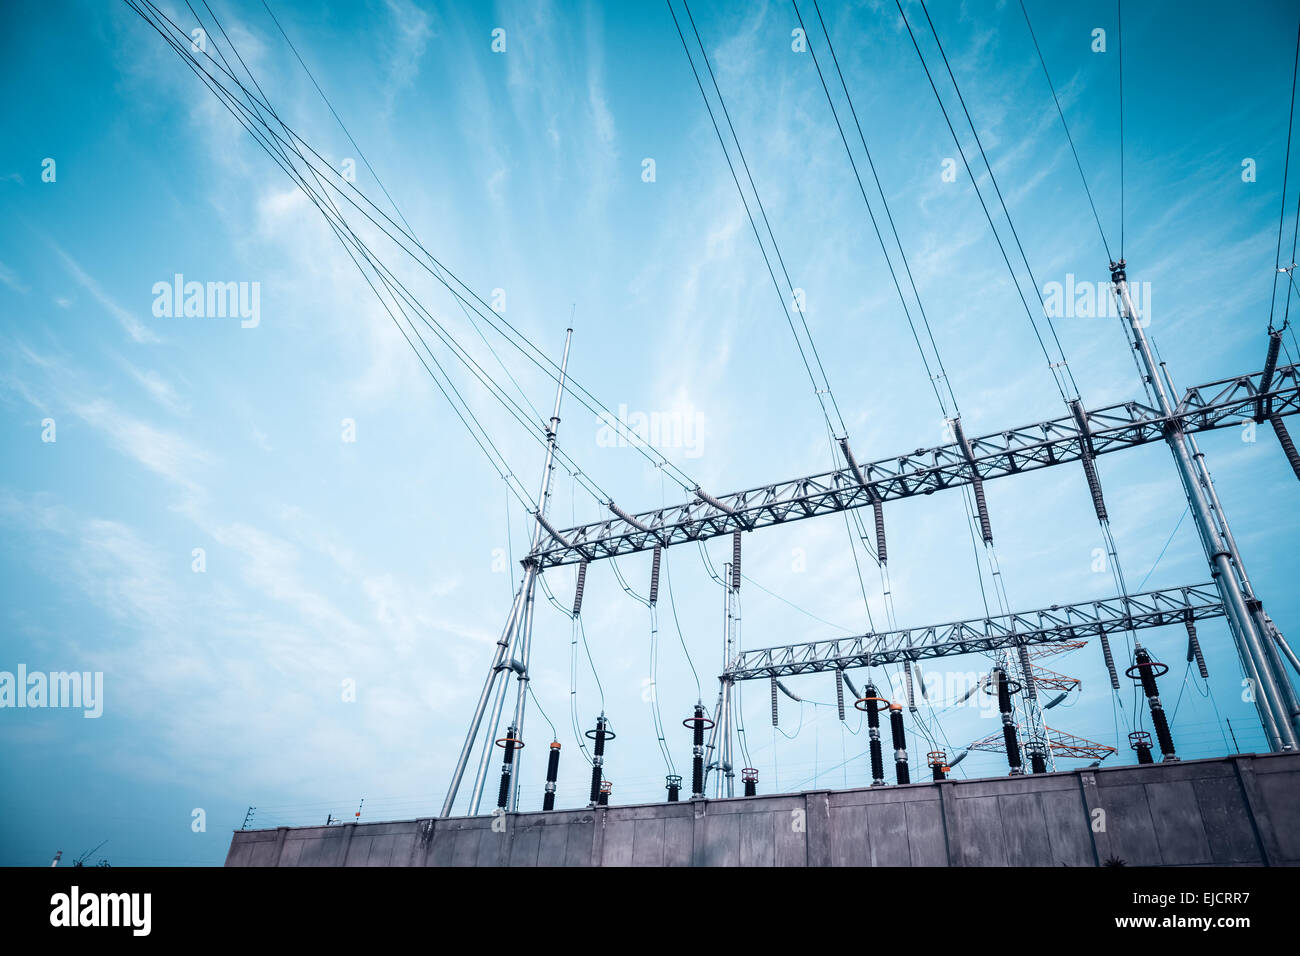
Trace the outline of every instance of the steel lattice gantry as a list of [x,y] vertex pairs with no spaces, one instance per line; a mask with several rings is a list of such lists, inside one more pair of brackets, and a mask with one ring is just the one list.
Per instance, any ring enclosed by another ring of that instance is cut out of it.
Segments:
[[[1089,441],[1095,455],[1165,440],[1171,421],[1149,402],[1130,401],[1085,412],[1086,434],[1072,415],[970,439],[971,459],[958,441],[860,465],[861,481],[853,467],[766,485],[714,498],[698,491],[696,500],[631,516],[611,506],[611,518],[549,533],[524,560],[543,568],[611,557],[773,525],[969,484],[976,473],[983,481],[1081,460]],[[1261,405],[1282,416],[1300,412],[1300,382],[1296,364],[1276,368],[1264,392],[1260,388],[1263,371],[1193,387],[1181,397],[1173,417],[1186,433],[1212,430],[1257,417]]]
[[1090,601],[937,625],[743,651],[722,675],[732,680],[785,677],[802,674],[998,650],[1015,646],[1079,640],[1101,635],[1220,617],[1225,613],[1215,585],[1208,583]]

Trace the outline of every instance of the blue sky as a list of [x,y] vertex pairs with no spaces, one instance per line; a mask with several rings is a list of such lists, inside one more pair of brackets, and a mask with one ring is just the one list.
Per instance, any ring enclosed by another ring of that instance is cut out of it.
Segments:
[[[526,549],[530,521],[440,396],[316,211],[149,28],[125,4],[6,3],[0,65],[7,96],[0,131],[0,670],[104,672],[104,716],[90,721],[71,708],[1,711],[0,863],[39,864],[95,846],[115,864],[218,863],[250,804],[260,825],[316,823],[363,808],[363,820],[436,813]],[[611,409],[698,415],[699,443],[662,452],[714,494],[823,470],[832,464],[821,416],[667,10],[662,4],[295,4],[279,0],[273,9],[417,235],[483,297],[504,289],[506,318],[557,359],[573,312],[572,374]],[[1131,280],[1150,283],[1149,330],[1183,387],[1262,366],[1282,179],[1295,9],[1255,0],[1226,13],[1212,3],[1132,3],[1125,8],[1126,250]],[[810,58],[792,51],[789,5],[700,3],[692,8],[860,460],[942,443],[943,427]],[[827,4],[822,8],[971,436],[1064,413],[965,172],[946,183],[940,173],[956,151],[892,3]],[[931,11],[1039,281],[1105,281],[1105,256],[1017,4],[933,2]],[[869,629],[842,520],[828,517],[745,536],[745,575],[742,591],[743,643],[749,648]],[[1091,571],[1100,539],[1081,470],[1067,466],[991,483],[986,490],[1010,604],[1022,609],[1113,594],[1110,575]],[[1119,231],[1119,161],[1113,4],[1027,4],[1110,239]],[[618,803],[661,799],[664,775],[647,702],[650,621],[605,565],[591,568],[582,616],[607,709],[619,734],[606,768]],[[1231,428],[1201,439],[1260,595],[1283,630],[1297,630],[1295,481],[1269,428],[1252,444]],[[1127,580],[1162,587],[1209,580],[1166,449],[1149,445],[1099,463]],[[890,569],[898,624],[922,625],[981,613],[962,497],[951,492],[889,505]],[[746,687],[743,714],[761,791],[865,785],[865,734],[827,707],[783,701],[781,733],[773,733],[762,683]],[[1182,756],[1223,753],[1222,713],[1244,751],[1263,746],[1225,624],[1202,627],[1212,679],[1183,683],[1183,631],[1146,632],[1142,640],[1172,666],[1164,690]],[[259,2],[212,7],[284,119],[336,165],[356,154]],[[681,496],[633,449],[605,446],[593,414],[567,401],[559,440],[584,471],[634,513]],[[570,621],[543,603],[534,634],[534,690],[564,745],[559,804],[584,804],[588,774],[570,732]],[[1087,406],[1142,397],[1118,319],[1071,317],[1056,324]],[[720,657],[720,597],[694,548],[667,556],[684,637],[711,705]],[[1113,745],[1134,717],[1133,691],[1110,695],[1098,647],[1045,662],[1083,679],[1083,691],[1048,716],[1051,726]],[[259,283],[261,320],[155,317],[153,287],[178,273],[193,281]],[[679,773],[690,759],[686,717],[697,690],[671,618],[664,614],[657,691]],[[540,446],[463,373],[457,382],[530,492],[541,469]],[[488,368],[493,360],[452,299],[391,247],[374,247]],[[531,708],[521,807],[540,806],[547,719]],[[984,710],[935,702],[953,750],[998,728]],[[603,516],[605,509],[559,471],[551,515],[561,527]],[[530,401],[549,407],[550,380],[494,341]],[[592,726],[602,698],[584,658],[576,687],[581,726]],[[834,700],[829,676],[789,681],[809,702]],[[1003,774],[1003,757],[974,753],[959,775]],[[650,559],[638,554],[618,568],[644,594]],[[572,601],[572,569],[546,574],[562,606]],[[984,660],[947,658],[934,674],[980,672]],[[875,570],[864,577],[873,620],[885,619]],[[383,203],[372,174],[357,162],[358,188]],[[194,25],[185,5],[163,4],[178,24]],[[1093,29],[1108,31],[1108,52],[1091,51]],[[909,719],[914,760],[926,748]],[[731,542],[708,549],[719,566]]]

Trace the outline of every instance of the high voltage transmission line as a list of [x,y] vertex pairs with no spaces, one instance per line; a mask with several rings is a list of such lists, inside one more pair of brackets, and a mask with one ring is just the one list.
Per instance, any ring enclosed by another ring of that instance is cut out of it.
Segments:
[[[873,783],[883,783],[880,715],[887,712],[899,783],[909,781],[903,702],[932,749],[926,762],[938,780],[957,764],[919,669],[923,660],[978,652],[991,658],[983,689],[998,698],[1003,733],[972,742],[969,749],[1005,751],[1012,773],[1024,772],[1019,752],[1029,754],[1032,773],[1054,768],[1053,756],[1103,759],[1116,749],[1048,728],[1042,717],[1080,683],[1032,661],[1098,638],[1114,692],[1121,684],[1108,637],[1125,634],[1131,666],[1125,671],[1147,699],[1156,740],[1143,728],[1141,708],[1132,707],[1129,740],[1140,761],[1176,758],[1170,728],[1154,681],[1163,668],[1137,640],[1137,630],[1181,624],[1187,631],[1189,661],[1208,679],[1196,629],[1200,620],[1226,618],[1268,745],[1273,750],[1296,750],[1300,707],[1287,666],[1300,669],[1293,652],[1255,594],[1195,435],[1249,419],[1270,423],[1299,478],[1300,461],[1282,419],[1300,410],[1300,370],[1279,360],[1289,319],[1300,197],[1289,267],[1280,260],[1288,199],[1284,182],[1274,277],[1288,275],[1282,326],[1275,329],[1271,307],[1264,369],[1178,391],[1129,296],[1124,248],[1123,44],[1118,49],[1119,259],[1112,252],[1048,66],[1024,3],[1019,6],[1106,253],[1112,288],[1144,384],[1146,399],[1087,409],[974,117],[924,0],[918,6],[988,182],[976,171],[902,1],[896,10],[947,127],[1067,415],[974,438],[965,434],[958,400],[870,148],[864,123],[817,0],[810,1],[822,39],[813,44],[798,1],[792,6],[931,390],[952,431],[948,443],[884,459],[859,461],[754,174],[698,25],[686,0],[666,5],[821,413],[834,470],[714,496],[631,430],[628,441],[689,499],[638,513],[625,510],[581,469],[557,442],[561,405],[566,395],[596,414],[610,411],[569,373],[569,338],[558,363],[491,307],[419,239],[266,1],[266,12],[378,185],[396,219],[345,178],[280,117],[206,0],[207,21],[187,2],[217,56],[191,46],[191,36],[150,0],[124,0],[172,49],[317,209],[432,380],[514,498],[534,518],[529,551],[441,812],[450,815],[477,746],[479,754],[467,805],[476,814],[485,794],[494,744],[505,752],[496,806],[516,811],[526,703],[531,696],[530,662],[536,587],[571,621],[570,720],[581,751],[591,764],[590,804],[608,803],[612,786],[604,771],[608,744],[616,738],[581,615],[588,566],[607,559],[621,590],[648,609],[652,692],[660,653],[658,605],[661,570],[678,639],[695,678],[698,702],[684,724],[692,735],[691,797],[734,795],[735,756],[753,760],[739,699],[744,680],[768,679],[776,729],[779,695],[816,707],[833,706],[844,721],[846,687],[868,725]],[[1082,466],[1116,587],[1113,598],[1025,611],[1011,609],[994,542],[984,482],[1075,461]],[[741,646],[741,536],[765,527],[842,512],[870,630],[863,634],[760,649]],[[1095,459],[1102,455],[1163,440],[1170,448],[1214,582],[1133,593],[1125,580]],[[944,625],[901,629],[894,618],[884,521],[885,502],[959,488],[970,529],[984,615]],[[691,541],[723,595],[723,658],[716,704],[706,713],[699,677],[678,617],[665,550]],[[546,453],[537,496],[526,490],[448,369],[470,376]],[[514,391],[502,385],[374,250],[382,236],[448,291]],[[595,522],[559,527],[548,515],[557,464],[610,516]],[[482,326],[557,385],[551,416],[544,418],[520,386]],[[579,640],[603,703],[593,730],[582,732],[576,699]],[[836,704],[804,700],[780,679],[822,671],[834,674]],[[669,801],[683,790],[657,699],[651,699],[653,728],[667,771]],[[615,559],[643,551],[653,552],[649,593],[644,597],[626,580]],[[547,569],[571,564],[579,569],[572,609],[563,607],[542,577]],[[858,555],[859,546],[879,569],[886,625],[876,628]],[[545,809],[554,808],[560,747],[557,737],[548,755]],[[730,559],[716,570],[703,542],[723,535],[731,537]],[[509,676],[516,676],[515,703],[501,738]],[[877,685],[871,668],[894,667],[892,689]],[[757,790],[757,768],[739,769],[747,796]],[[991,608],[978,552],[981,540],[997,610]],[[852,141],[859,143],[875,190],[868,190]],[[860,693],[848,672],[856,667],[869,671]],[[1040,704],[1039,689],[1060,692],[1054,700]],[[860,512],[872,508],[874,536]],[[928,717],[916,705],[917,680]],[[1023,288],[1030,283],[1040,316]],[[1292,91],[1300,58],[1298,33]],[[833,81],[847,110],[837,108]]]

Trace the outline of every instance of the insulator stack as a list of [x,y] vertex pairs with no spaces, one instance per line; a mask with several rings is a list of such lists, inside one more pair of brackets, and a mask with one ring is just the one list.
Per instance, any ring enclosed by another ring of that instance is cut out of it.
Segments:
[[982,480],[978,477],[974,477],[971,484],[975,497],[982,538],[986,544],[991,544],[993,540],[992,532]]
[[757,796],[757,789],[758,771],[754,768],[742,768],[742,779],[744,786],[744,796],[749,797]]
[[554,810],[556,786],[561,746],[558,741],[553,741],[550,745],[546,775],[546,781],[543,808],[544,812]]
[[878,497],[872,501],[875,524],[878,558],[881,564],[887,563],[887,552],[883,511],[883,503]]
[[1159,698],[1156,678],[1168,672],[1168,666],[1153,660],[1145,649],[1139,645],[1135,648],[1135,664],[1126,671],[1126,676],[1132,678],[1140,684],[1147,699],[1156,736],[1164,761],[1178,761],[1162,703]]
[[1018,685],[1014,688],[1005,670],[997,666],[993,672],[1002,724],[1006,752],[1011,774],[1022,774],[1023,770],[1020,749],[1017,737],[1017,730],[1012,713],[1011,696],[1020,689]]
[[734,531],[733,536],[732,586],[733,591],[739,591],[741,578],[741,531]]
[[971,475],[971,485],[975,498],[982,538],[986,544],[991,544],[993,539],[982,479],[978,472],[972,447],[966,437],[959,418],[953,418],[952,422],[956,439],[965,457],[970,465]]
[[863,687],[863,696],[855,702],[855,708],[866,712],[869,731],[869,743],[872,780],[872,787],[885,785],[883,775],[883,759],[879,716],[880,710],[887,706],[887,702],[880,698],[873,683],[869,682]]
[[1197,664],[1200,675],[1203,679],[1208,679],[1208,670],[1205,663],[1198,637],[1196,627],[1189,611],[1183,620],[1188,634],[1189,642],[1187,656],[1187,661],[1191,662],[1194,658]]
[[587,570],[587,562],[583,561],[579,565],[572,615],[576,617],[580,614],[585,586],[585,581]]
[[[1270,390],[1272,378],[1275,371],[1281,344],[1281,330],[1270,331],[1270,340],[1264,368],[1260,378],[1259,393],[1265,393]],[[1272,410],[1270,401],[1269,408],[1265,408],[1263,399],[1258,399],[1256,405],[1256,421],[1262,421]]]
[[777,681],[774,676],[771,680],[771,704],[772,726],[776,728],[779,724],[778,695],[778,690]]
[[587,739],[594,739],[592,766],[592,773],[590,793],[590,803],[594,806],[599,804],[603,777],[603,772],[605,745],[607,739],[612,739],[614,735],[609,731],[607,719],[603,712],[598,718],[596,728],[586,732]]
[[608,806],[611,793],[612,793],[612,782],[606,780],[601,783],[598,802],[600,806]]
[[649,595],[649,601],[651,605],[656,604],[658,595],[661,561],[662,547],[656,546],[653,551],[651,579]]
[[1104,660],[1110,680],[1113,689],[1119,690],[1120,685],[1116,668],[1108,636],[1104,631],[1099,634],[1099,642],[1102,649]]
[[1151,739],[1150,734],[1144,731],[1137,731],[1129,734],[1130,746],[1136,752],[1139,764],[1151,764],[1155,762],[1152,754]]
[[504,757],[497,806],[503,809],[507,807],[509,801],[515,749],[522,746],[522,742],[516,738],[516,728],[512,725],[508,728],[506,737],[496,743],[504,748]]
[[913,672],[912,661],[904,661],[904,668],[907,704],[909,712],[916,713],[917,709],[915,703]]
[[932,768],[933,781],[939,781],[947,778],[947,773],[949,768],[947,764],[946,752],[942,751],[934,751],[927,754],[927,763]]
[[671,774],[666,776],[666,788],[668,792],[667,802],[679,802],[679,798],[683,776],[675,774]]
[[1102,492],[1099,476],[1096,468],[1095,461],[1091,456],[1085,455],[1082,459],[1086,479],[1093,502],[1096,515],[1099,521],[1104,522],[1108,521],[1108,515]]
[[910,783],[910,778],[906,748],[906,743],[901,705],[895,703],[890,705],[890,716],[892,740],[895,753],[896,771],[896,782],[901,785]]
[[1300,479],[1300,455],[1280,416],[1276,412],[1270,411],[1268,417],[1290,464],[1297,478]]
[[835,679],[838,717],[841,721],[845,721],[844,686],[842,670],[835,670]]
[[1047,773],[1046,756],[1047,750],[1045,742],[1038,737],[1027,742],[1025,749],[1030,759],[1031,772],[1035,774]]
[[866,491],[868,497],[873,507],[877,545],[877,556],[879,563],[883,565],[887,563],[887,552],[883,512],[883,502],[875,488],[869,484],[848,443],[847,437],[839,438],[839,443],[845,458],[855,478]]
[[683,721],[684,725],[692,729],[693,738],[692,761],[692,799],[704,799],[705,772],[704,767],[704,733],[707,725],[711,726],[712,722],[705,718],[703,704],[698,702],[694,708],[694,716]]
[[1097,518],[1101,522],[1108,522],[1108,515],[1103,496],[1099,477],[1095,463],[1095,452],[1089,423],[1081,402],[1076,398],[1068,403],[1080,433],[1081,441],[1081,460]]
[[1028,647],[1022,644],[1018,648],[1018,652],[1022,673],[1027,684],[1026,689],[1026,693],[1030,699],[1037,700],[1037,694],[1036,683],[1033,677],[1033,670],[1030,661]]

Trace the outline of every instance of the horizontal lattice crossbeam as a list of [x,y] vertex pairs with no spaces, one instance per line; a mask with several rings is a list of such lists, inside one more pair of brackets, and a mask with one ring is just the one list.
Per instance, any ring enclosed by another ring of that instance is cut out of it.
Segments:
[[922,627],[744,651],[723,676],[736,680],[777,677],[989,651],[1018,646],[1082,640],[1105,634],[1177,624],[1187,619],[1200,620],[1224,615],[1224,610],[1215,585],[1208,583],[1146,592],[1129,596],[1052,606],[1043,609]]
[[[869,505],[876,499],[888,501],[970,484],[974,470],[983,481],[1080,460],[1087,440],[1073,414],[1068,416],[968,440],[972,455],[969,460],[960,443],[952,443],[860,465],[862,482],[851,467],[720,496],[701,496],[689,502],[625,517],[613,514],[608,519],[544,535],[538,548],[525,559],[546,567],[619,556],[653,548],[704,539]],[[1085,417],[1094,454],[1103,454],[1161,440],[1170,422],[1176,420],[1188,433],[1213,429],[1256,417],[1261,407],[1286,416],[1300,411],[1300,385],[1295,364],[1276,369],[1266,393],[1259,392],[1261,372],[1189,388],[1179,403],[1175,419],[1165,420],[1151,405],[1132,401],[1087,412]]]

